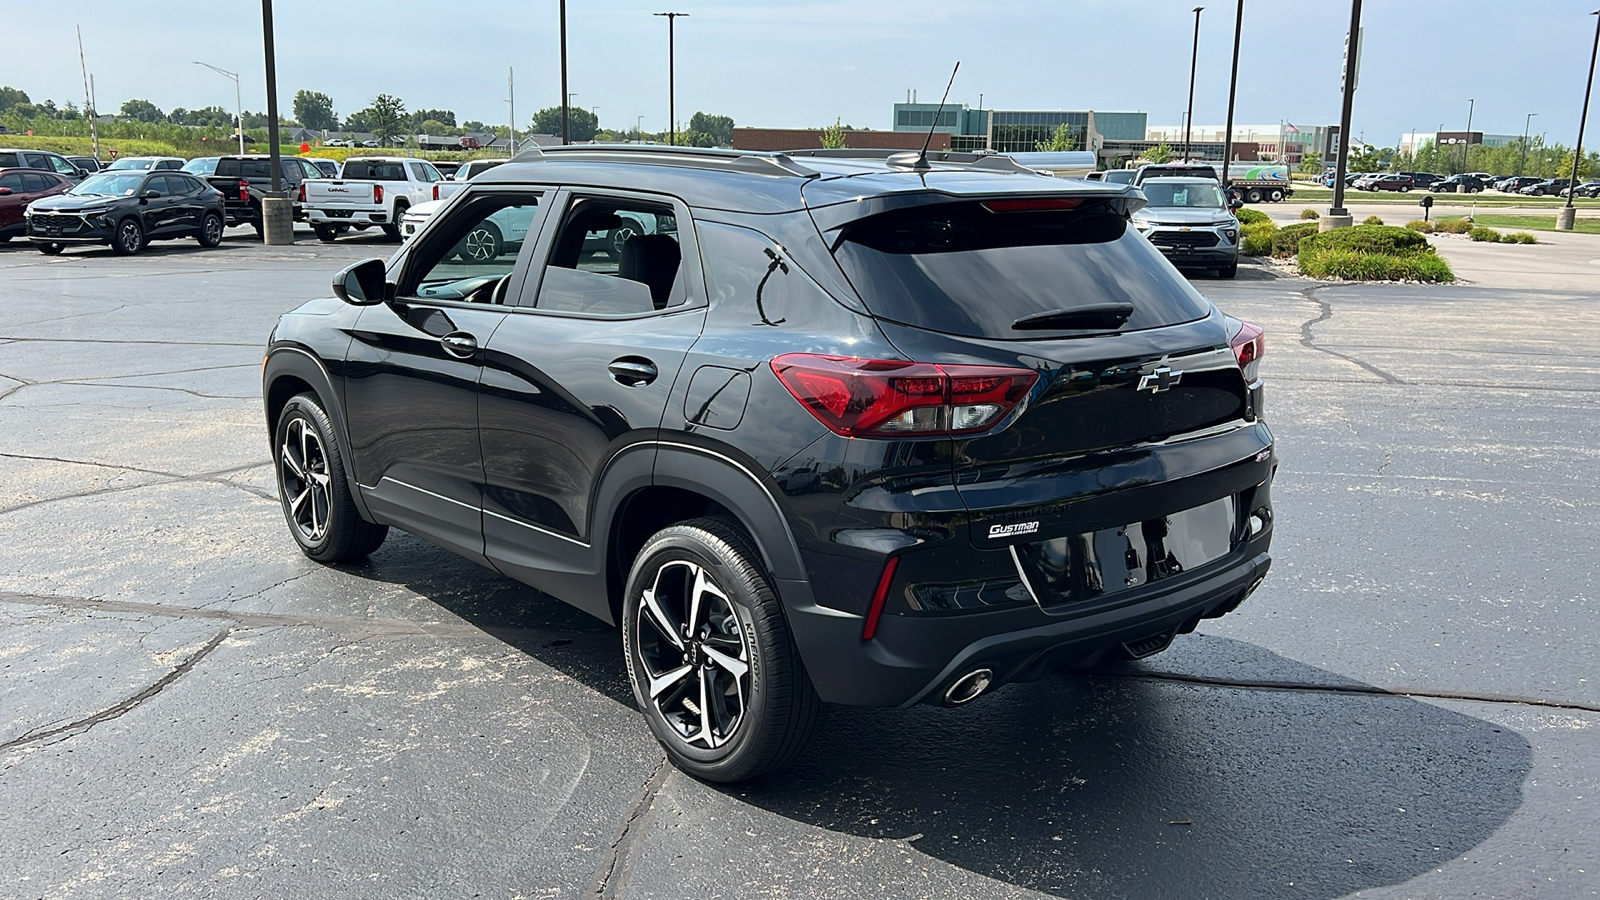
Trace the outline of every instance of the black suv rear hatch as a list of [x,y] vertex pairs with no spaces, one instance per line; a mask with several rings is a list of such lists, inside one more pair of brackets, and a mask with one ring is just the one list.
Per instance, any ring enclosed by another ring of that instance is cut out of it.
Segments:
[[1010,550],[1042,606],[1059,607],[1129,590],[1219,560],[1244,538],[1252,490],[1270,476],[1270,434],[1255,422],[1251,396],[1230,343],[1230,322],[1192,288],[1148,242],[1131,230],[1116,203],[1101,197],[1069,202],[1030,204],[1020,199],[949,202],[950,198],[878,212],[838,227],[830,237],[838,262],[890,340],[910,358],[921,362],[1015,366],[1034,370],[1039,378],[1025,404],[997,429],[950,439],[953,480],[972,517],[972,541],[981,548]]

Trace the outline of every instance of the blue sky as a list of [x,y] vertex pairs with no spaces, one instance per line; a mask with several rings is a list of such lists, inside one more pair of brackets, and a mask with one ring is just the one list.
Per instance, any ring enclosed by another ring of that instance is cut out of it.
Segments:
[[[1185,106],[1194,0],[921,0],[891,3],[872,0],[569,0],[569,79],[575,105],[597,108],[603,127],[628,128],[641,116],[647,131],[666,127],[666,21],[648,14],[669,9],[691,13],[677,25],[678,115],[684,122],[695,109],[730,115],[741,125],[813,127],[839,118],[858,127],[890,128],[891,104],[915,87],[921,100],[937,100],[953,61],[962,61],[951,99],[1003,109],[1145,110],[1152,124],[1177,124]],[[1526,113],[1537,112],[1532,131],[1572,144],[1594,32],[1593,0],[1367,0],[1365,55],[1352,130],[1378,145],[1394,145],[1403,131],[1464,128],[1469,98],[1476,98],[1475,131],[1519,133]],[[364,107],[381,91],[401,96],[409,108],[450,108],[463,120],[506,121],[506,68],[516,66],[518,123],[524,127],[534,109],[559,103],[556,0],[387,0],[358,3],[279,0],[275,6],[280,97],[286,114],[295,89],[308,88],[331,94],[341,116]],[[259,6],[252,0],[167,0],[156,15],[148,4],[97,2],[88,16],[54,4],[8,4],[0,82],[58,102],[84,98],[73,26],[80,23],[101,109],[112,110],[129,97],[147,98],[164,109],[234,104],[232,84],[190,62],[197,59],[243,72],[246,109],[264,109]],[[1237,121],[1248,124],[1337,122],[1340,50],[1350,8],[1341,0],[1246,0]],[[1203,6],[1195,119],[1200,125],[1224,120],[1234,0],[1198,0]]]

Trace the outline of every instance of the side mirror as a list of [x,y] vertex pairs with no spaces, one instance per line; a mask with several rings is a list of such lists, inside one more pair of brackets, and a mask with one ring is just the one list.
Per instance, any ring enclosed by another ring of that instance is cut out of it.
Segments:
[[161,192],[156,190],[147,190],[140,195],[142,199],[157,199],[163,196]]
[[374,258],[362,261],[343,270],[333,279],[332,288],[337,297],[347,303],[358,306],[375,305],[388,300],[388,288],[384,259]]
[[1236,197],[1229,199],[1229,206],[1230,210],[1236,210],[1241,209],[1244,205],[1243,201]]
[[13,192],[11,188],[7,187],[0,187],[0,196],[4,196],[11,195]]

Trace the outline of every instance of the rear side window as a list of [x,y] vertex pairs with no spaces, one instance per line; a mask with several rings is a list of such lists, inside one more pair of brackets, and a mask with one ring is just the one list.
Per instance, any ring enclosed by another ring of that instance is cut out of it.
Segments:
[[1030,316],[1117,304],[1131,304],[1132,312],[1117,331],[1141,330],[1195,320],[1209,314],[1209,305],[1148,242],[1127,228],[1127,220],[1101,201],[1089,201],[1074,209],[1017,210],[1018,200],[924,205],[873,216],[848,225],[834,255],[869,309],[879,318],[934,331],[972,337],[1023,339],[1083,334],[1083,329],[1017,329],[1014,324]]
[[248,179],[267,179],[271,178],[270,169],[270,161],[265,159],[250,159],[222,158],[217,163],[215,175],[219,177],[236,177]]
[[19,158],[19,154],[15,152],[0,152],[0,168],[11,168],[24,167],[25,164]]
[[364,160],[348,160],[342,169],[342,179],[349,180],[402,181],[407,180],[402,163]]

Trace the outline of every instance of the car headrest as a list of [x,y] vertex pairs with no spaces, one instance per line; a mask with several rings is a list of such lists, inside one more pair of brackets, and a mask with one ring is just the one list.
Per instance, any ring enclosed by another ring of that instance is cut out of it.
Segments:
[[618,273],[620,277],[645,284],[650,288],[655,309],[663,309],[667,304],[681,259],[680,249],[677,240],[667,235],[636,235],[628,238],[622,246]]

